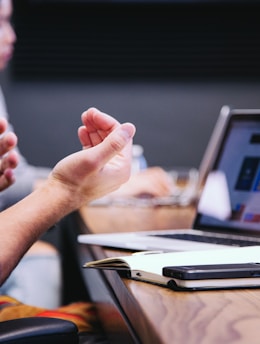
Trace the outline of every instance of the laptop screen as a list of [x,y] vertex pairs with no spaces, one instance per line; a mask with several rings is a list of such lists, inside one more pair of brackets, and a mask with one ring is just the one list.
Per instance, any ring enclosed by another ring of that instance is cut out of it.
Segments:
[[229,122],[227,126],[223,141],[220,148],[213,167],[213,171],[221,172],[224,175],[228,191],[231,214],[225,219],[219,219],[213,216],[202,214],[200,209],[194,224],[195,229],[206,229],[213,230],[220,229],[237,232],[240,234],[247,233],[260,235],[260,109],[258,113],[235,113],[236,109],[233,114],[229,117]]

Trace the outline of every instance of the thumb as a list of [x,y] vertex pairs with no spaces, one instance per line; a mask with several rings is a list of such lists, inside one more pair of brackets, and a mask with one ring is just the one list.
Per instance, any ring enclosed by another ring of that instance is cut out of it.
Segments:
[[131,145],[127,145],[131,142],[136,130],[134,125],[131,123],[125,123],[120,125],[105,138],[103,142],[94,147],[95,153],[99,155],[99,160],[102,165],[106,163],[116,155],[123,151],[126,158],[130,158],[132,153],[131,152]]

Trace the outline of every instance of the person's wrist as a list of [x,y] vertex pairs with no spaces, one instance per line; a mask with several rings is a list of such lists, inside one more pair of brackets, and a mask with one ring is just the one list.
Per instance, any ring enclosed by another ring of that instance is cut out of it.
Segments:
[[76,188],[69,186],[61,181],[56,179],[51,176],[40,186],[38,190],[42,189],[45,194],[47,194],[47,199],[49,199],[51,204],[57,209],[61,216],[63,216],[79,208],[81,204],[81,199],[79,193],[75,190]]

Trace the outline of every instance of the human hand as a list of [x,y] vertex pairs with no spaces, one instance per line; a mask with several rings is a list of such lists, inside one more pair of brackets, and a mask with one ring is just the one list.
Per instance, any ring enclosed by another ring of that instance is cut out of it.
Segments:
[[167,173],[160,167],[155,167],[150,167],[139,172],[135,174],[131,175],[130,179],[117,190],[110,195],[110,197],[140,197],[144,196],[149,197],[161,197],[170,196],[172,187],[172,182]]
[[50,176],[52,183],[62,185],[62,189],[66,189],[70,196],[73,208],[77,208],[85,203],[101,197],[117,189],[120,185],[128,180],[131,170],[132,140],[135,133],[135,128],[133,124],[129,123],[121,124],[111,116],[105,114],[94,108],[91,108],[82,114],[82,121],[83,125],[78,129],[78,134],[83,150],[73,154],[60,161],[53,170]]
[[13,170],[17,166],[18,162],[18,154],[12,150],[17,144],[17,138],[15,134],[11,132],[5,133],[7,126],[7,122],[4,118],[0,118],[0,135],[2,135],[0,138],[0,192],[7,188],[14,183],[15,179],[14,177]]

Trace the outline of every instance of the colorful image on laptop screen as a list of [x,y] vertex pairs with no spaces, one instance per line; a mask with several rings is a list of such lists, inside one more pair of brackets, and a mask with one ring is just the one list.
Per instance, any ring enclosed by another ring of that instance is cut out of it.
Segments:
[[199,221],[201,228],[210,227],[231,227],[239,231],[243,230],[260,231],[260,115],[240,115],[232,119],[230,123],[219,154],[213,169],[219,171],[223,172],[226,177],[231,207],[231,215],[227,220],[221,221],[213,217],[201,214]]

